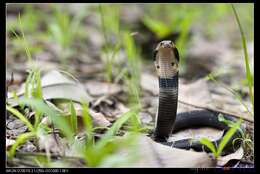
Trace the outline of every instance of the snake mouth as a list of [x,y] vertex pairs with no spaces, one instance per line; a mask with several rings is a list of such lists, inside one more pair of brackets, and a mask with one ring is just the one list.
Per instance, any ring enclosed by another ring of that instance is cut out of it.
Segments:
[[174,47],[173,42],[169,40],[163,40],[165,41],[161,41],[159,44],[160,47],[166,48],[170,48]]
[[160,49],[170,49],[171,51],[172,45],[168,44],[167,44],[162,44]]

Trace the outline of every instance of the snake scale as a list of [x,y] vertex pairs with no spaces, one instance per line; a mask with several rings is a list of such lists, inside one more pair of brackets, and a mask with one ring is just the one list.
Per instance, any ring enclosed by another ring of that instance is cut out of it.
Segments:
[[[168,142],[167,140],[169,136],[173,133],[187,128],[206,127],[210,127],[222,130],[224,130],[223,136],[219,139],[212,142],[218,147],[219,144],[225,134],[230,127],[224,123],[218,120],[218,113],[206,110],[196,110],[188,112],[178,113],[177,115],[178,97],[178,92],[179,56],[178,50],[173,42],[168,40],[164,40],[159,43],[154,51],[154,62],[159,80],[159,101],[156,118],[155,129],[153,133],[153,138],[154,140],[163,144],[177,148],[186,149],[193,149],[196,151],[203,151],[210,152],[210,149],[203,145],[197,140],[193,141],[190,139],[179,140],[174,142]],[[242,135],[237,128],[237,130],[229,140],[223,151],[221,155],[229,154],[233,152],[240,146],[239,141],[233,145],[231,142],[237,138],[241,138]],[[235,119],[229,115],[224,115],[225,120],[235,121]],[[242,125],[240,129],[243,129]]]

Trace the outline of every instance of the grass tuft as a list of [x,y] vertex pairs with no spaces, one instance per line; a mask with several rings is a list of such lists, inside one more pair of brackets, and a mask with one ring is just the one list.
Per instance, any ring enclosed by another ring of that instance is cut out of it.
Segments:
[[250,70],[249,61],[248,53],[247,48],[246,40],[243,29],[241,24],[236,10],[233,4],[231,4],[232,9],[234,13],[237,24],[238,24],[241,37],[241,40],[243,48],[244,53],[244,57],[246,72],[246,77],[248,84],[249,93],[252,109],[253,111],[254,109],[254,102],[253,85],[253,77]]

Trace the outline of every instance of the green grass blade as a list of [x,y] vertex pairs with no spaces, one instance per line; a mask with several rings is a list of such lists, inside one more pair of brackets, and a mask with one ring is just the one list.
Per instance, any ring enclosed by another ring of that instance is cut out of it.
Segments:
[[12,145],[11,149],[7,152],[8,157],[12,159],[14,157],[15,153],[16,150],[18,146],[22,144],[29,139],[35,136],[35,132],[28,132],[26,133],[20,134],[16,139],[16,143]]
[[33,126],[26,117],[17,110],[7,105],[6,106],[7,111],[11,112],[11,113],[22,121],[28,128],[31,132],[34,132],[35,130]]
[[25,97],[28,98],[31,96],[30,88],[30,84],[33,74],[32,70],[31,72],[30,70],[28,77],[26,78],[25,87]]
[[33,61],[32,60],[32,58],[29,47],[28,48],[28,43],[25,37],[24,32],[22,27],[22,23],[20,14],[19,12],[18,19],[19,23],[21,32],[22,33],[23,43],[24,48],[29,62]]
[[125,113],[119,118],[118,118],[111,128],[107,131],[100,141],[98,141],[97,146],[97,148],[100,148],[105,146],[111,139],[119,130],[123,125],[124,124],[128,121],[130,117],[134,114],[133,111],[129,111]]
[[89,143],[87,144],[86,149],[84,153],[85,155],[85,159],[88,165],[88,166],[95,167],[99,165],[102,160],[109,156],[115,151],[119,148],[120,148],[121,144],[115,142],[115,138],[114,136],[122,126],[123,124],[127,122],[127,121],[132,115],[133,114],[132,111],[130,111],[120,116],[122,117],[118,118],[111,128],[106,132],[96,144],[94,147],[93,144]]
[[199,142],[204,145],[208,147],[211,151],[216,159],[218,156],[216,149],[214,145],[211,141],[206,138],[202,138],[198,140],[200,141]]
[[239,127],[242,121],[241,118],[234,126],[229,129],[221,141],[217,150],[217,156],[219,156],[230,139]]
[[92,119],[89,113],[89,111],[88,104],[86,102],[82,102],[82,113],[84,126],[86,130],[87,136],[87,143],[88,143],[92,144],[93,140],[93,124]]
[[44,101],[39,99],[35,99],[31,98],[32,99],[23,98],[21,99],[19,99],[19,103],[30,106],[31,107],[38,112],[39,112],[48,116],[48,117],[54,124],[58,128],[62,131],[69,140],[70,142],[73,138],[73,132],[69,123],[66,119],[66,118],[54,110],[49,107]]
[[152,18],[148,16],[144,16],[143,21],[144,25],[146,25],[146,27],[150,29],[152,32],[156,34],[158,38],[162,38],[167,36],[168,35],[172,32],[172,28],[168,26],[164,23],[161,21],[153,19]]
[[254,106],[254,102],[253,87],[253,79],[251,73],[248,58],[249,60],[248,56],[246,40],[239,18],[235,8],[233,4],[231,4],[231,6],[233,10],[237,23],[238,24],[241,36],[242,44],[244,52],[244,57],[246,69],[246,76],[248,83],[249,93],[252,106],[252,110]]
[[[227,126],[232,127],[236,127],[236,123],[230,120],[223,118],[225,117],[221,114],[219,114],[218,117],[218,121],[225,123]],[[244,132],[243,131],[239,126],[238,129],[240,131],[241,135],[244,135]]]
[[35,80],[36,86],[35,93],[35,97],[39,99],[42,99],[42,95],[41,84],[41,78],[40,71],[36,71],[35,74]]

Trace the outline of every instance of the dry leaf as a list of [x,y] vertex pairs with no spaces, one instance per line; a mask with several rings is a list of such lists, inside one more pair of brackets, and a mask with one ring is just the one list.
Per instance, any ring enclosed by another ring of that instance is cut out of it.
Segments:
[[[201,168],[214,167],[215,165],[215,160],[210,157],[209,156],[209,155],[203,152],[197,152],[189,151],[173,148],[155,142],[147,136],[141,135],[137,138],[139,149],[136,153],[139,157],[137,161],[131,164],[127,164],[124,166],[119,166],[122,167],[150,167],[155,168],[162,167],[187,168]],[[122,152],[122,155],[129,155],[127,149],[126,149]]]
[[93,120],[93,126],[96,127],[107,127],[111,125],[111,124],[105,117],[102,113],[99,113],[94,111],[90,109],[89,112]]
[[[78,82],[70,77],[66,76],[60,72],[55,70],[48,72],[45,76],[43,76],[41,80],[42,92],[43,97],[45,100],[54,99],[63,99],[72,100],[77,102],[81,102],[83,100],[88,101],[92,101],[92,99],[86,92],[83,86]],[[17,104],[12,98],[12,96],[8,96],[8,101],[12,106],[16,106]],[[17,96],[22,97],[24,94],[24,88],[23,86],[17,94]]]
[[188,103],[200,105],[204,105],[204,106],[212,102],[211,96],[209,91],[207,83],[204,79],[201,79],[189,84],[180,84],[179,87],[179,100],[184,101]]
[[66,145],[64,141],[60,138],[58,134],[57,133],[54,138],[54,135],[55,134],[50,134],[46,135],[41,135],[39,139],[39,146],[40,150],[45,150],[47,154],[51,152],[55,154],[62,155],[64,155],[66,147]]
[[230,160],[234,159],[238,159],[238,160],[242,159],[243,155],[244,155],[244,151],[242,147],[242,145],[237,151],[231,154],[224,156],[219,156],[218,160],[217,161],[217,165],[219,166],[223,166],[229,162]]

